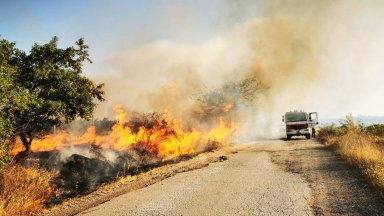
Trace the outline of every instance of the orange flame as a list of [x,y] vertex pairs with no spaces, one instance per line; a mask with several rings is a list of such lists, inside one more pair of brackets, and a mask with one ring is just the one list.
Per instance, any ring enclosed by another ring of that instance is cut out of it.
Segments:
[[232,110],[235,104],[233,101],[229,101],[223,108],[223,110],[222,108],[223,112],[227,113],[228,112]]
[[[196,152],[197,145],[211,141],[214,141],[222,143],[227,141],[236,128],[236,123],[225,123],[223,119],[219,119],[217,127],[207,132],[199,131],[195,129],[188,131],[183,130],[181,120],[173,120],[168,113],[165,116],[165,120],[161,119],[157,119],[157,124],[152,128],[140,127],[138,132],[134,132],[127,122],[126,118],[127,114],[119,104],[113,108],[117,112],[116,123],[108,134],[98,135],[94,126],[89,127],[83,135],[79,136],[75,136],[65,131],[61,131],[55,135],[51,134],[33,142],[31,148],[33,152],[42,151],[49,151],[61,148],[67,146],[71,146],[85,144],[95,144],[105,148],[120,151],[128,150],[135,145],[145,149],[147,153],[154,155],[158,157],[167,159],[177,157],[182,155],[191,154]],[[18,140],[11,152],[14,155],[23,150],[24,148],[20,140]]]
[[171,82],[166,85],[160,90],[160,94],[163,95],[165,94],[173,89],[175,89],[177,87],[177,83],[174,81]]

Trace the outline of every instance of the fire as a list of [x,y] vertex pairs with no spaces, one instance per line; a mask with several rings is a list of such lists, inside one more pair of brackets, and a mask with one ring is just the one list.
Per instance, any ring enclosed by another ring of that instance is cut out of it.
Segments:
[[[116,119],[117,121],[109,133],[100,135],[96,133],[96,127],[90,126],[84,134],[80,136],[75,136],[65,131],[61,131],[55,135],[51,134],[33,142],[31,148],[33,152],[44,151],[50,151],[64,147],[85,144],[95,144],[106,149],[112,149],[118,151],[130,150],[133,147],[143,148],[148,154],[167,159],[177,157],[183,155],[192,154],[196,152],[199,145],[213,141],[223,143],[227,141],[229,137],[236,129],[236,124],[232,122],[227,124],[223,119],[219,119],[216,127],[207,132],[200,131],[196,129],[188,130],[183,129],[181,120],[175,120],[167,113],[161,117],[157,117],[152,123],[150,127],[143,124],[139,126],[138,131],[126,120],[127,114],[119,104],[114,109],[117,113]],[[15,155],[24,149],[22,143],[19,139],[12,150],[12,154]]]
[[229,135],[231,135],[234,131],[236,127],[236,125],[233,121],[229,127],[225,124],[223,119],[221,117],[219,120],[219,126],[216,128],[210,131],[205,137],[206,140],[209,141],[214,141],[222,143],[226,141],[227,140]]
[[177,87],[177,83],[174,81],[171,82],[166,85],[160,90],[160,94],[163,95],[170,91],[171,90],[176,88]]
[[228,112],[232,110],[235,104],[233,101],[229,101],[223,108],[223,110],[222,108],[223,112],[227,113]]

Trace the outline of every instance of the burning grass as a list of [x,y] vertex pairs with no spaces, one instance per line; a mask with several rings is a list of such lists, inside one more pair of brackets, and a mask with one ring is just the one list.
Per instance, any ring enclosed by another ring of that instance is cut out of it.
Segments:
[[[111,149],[117,151],[126,151],[135,148],[139,148],[145,151],[147,155],[163,159],[170,159],[199,152],[205,150],[205,145],[214,142],[222,142],[226,141],[236,128],[235,122],[226,122],[222,119],[218,118],[213,126],[209,129],[205,131],[199,130],[194,128],[184,129],[181,120],[172,119],[169,114],[150,113],[148,114],[138,114],[129,120],[126,119],[127,113],[123,110],[121,106],[116,106],[115,110],[118,114],[116,118],[118,120],[109,133],[97,134],[94,126],[89,127],[86,133],[80,136],[75,136],[65,131],[62,131],[55,135],[51,134],[46,136],[40,140],[35,140],[31,147],[33,152],[46,151],[51,151],[65,147],[86,144],[93,144],[103,149]],[[12,155],[16,154],[24,149],[23,144],[19,141],[12,150]]]
[[383,140],[383,137],[377,135],[377,129],[374,134],[370,132],[371,128],[361,126],[355,124],[351,116],[347,116],[347,118],[343,121],[341,126],[337,127],[333,125],[323,127],[319,132],[319,139],[331,148],[350,164],[357,167],[372,183],[375,186],[384,192],[384,147],[379,140]]
[[52,173],[42,169],[34,168],[26,168],[18,165],[16,166],[10,166],[0,170],[0,216],[13,215],[30,215],[40,211],[43,207],[46,200],[51,194],[53,190],[51,186],[50,182],[54,175]]

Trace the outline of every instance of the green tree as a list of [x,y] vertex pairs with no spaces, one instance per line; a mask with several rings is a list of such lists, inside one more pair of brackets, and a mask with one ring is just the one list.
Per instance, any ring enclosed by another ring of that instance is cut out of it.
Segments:
[[[6,113],[0,112],[0,169],[8,162],[10,161],[9,148],[9,141],[12,129],[8,118],[4,115]],[[8,100],[9,100],[5,95],[4,93],[4,89],[11,88],[11,82],[9,78],[10,77],[7,77],[5,72],[5,68],[4,68],[0,66],[0,104],[2,105]]]
[[23,102],[28,101],[28,96],[27,92],[21,90],[19,86],[14,86],[12,80],[12,76],[16,70],[9,63],[14,61],[13,59],[15,55],[14,54],[20,51],[14,48],[15,43],[10,43],[5,40],[0,40],[0,168],[2,168],[6,163],[10,162],[10,145],[15,137],[12,132],[13,132],[13,126],[9,113],[5,110],[12,111],[16,106],[21,108],[25,107]]
[[11,137],[19,137],[25,147],[25,151],[20,155],[25,155],[31,153],[31,146],[33,139],[38,138],[48,133],[53,126],[58,126],[71,121],[78,117],[86,119],[90,118],[96,106],[95,99],[103,102],[103,84],[96,84],[82,74],[82,68],[85,61],[91,62],[88,52],[88,48],[83,39],[77,40],[75,48],[73,46],[63,49],[57,47],[58,38],[54,37],[49,43],[42,45],[35,44],[28,54],[14,47],[16,43],[11,43],[4,39],[0,40],[0,60],[2,71],[2,76],[8,77],[11,83],[12,87],[3,87],[1,93],[13,99],[9,100],[2,100],[0,107],[3,116],[6,116],[7,122],[12,126]]

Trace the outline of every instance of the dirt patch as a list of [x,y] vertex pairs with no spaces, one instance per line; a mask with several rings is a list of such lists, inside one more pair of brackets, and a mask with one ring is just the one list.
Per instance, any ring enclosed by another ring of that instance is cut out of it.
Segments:
[[313,141],[296,140],[284,143],[289,146],[290,150],[271,152],[273,162],[277,164],[287,171],[302,176],[308,183],[311,189],[311,205],[314,215],[382,215],[384,211],[384,198],[380,196],[378,190],[372,187],[368,182],[355,168],[348,166],[346,162],[341,159],[330,150],[321,144]]

